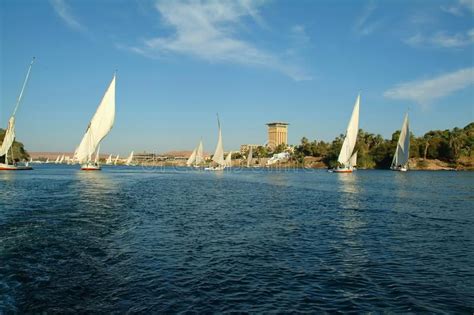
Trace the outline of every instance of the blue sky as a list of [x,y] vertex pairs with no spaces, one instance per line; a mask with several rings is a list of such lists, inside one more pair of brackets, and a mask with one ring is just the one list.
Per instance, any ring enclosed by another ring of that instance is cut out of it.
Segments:
[[345,130],[357,93],[362,91],[360,128],[388,137],[401,125],[404,113],[409,109],[413,133],[420,135],[429,130],[462,127],[474,120],[474,0],[436,1],[319,1],[315,0],[267,1],[236,0],[232,1],[91,1],[56,0],[48,1],[5,0],[0,2],[1,45],[0,50],[0,124],[5,128],[32,55],[37,58],[22,105],[17,115],[17,137],[31,151],[74,151],[114,72],[118,68],[117,89],[117,114],[114,128],[103,143],[101,151],[124,154],[131,150],[164,152],[173,149],[192,149],[202,135],[206,151],[213,151],[217,137],[215,112],[219,112],[223,128],[225,150],[237,150],[243,143],[263,143],[267,140],[265,123],[276,120],[289,122],[289,142],[295,144],[304,136],[313,139],[331,140]]

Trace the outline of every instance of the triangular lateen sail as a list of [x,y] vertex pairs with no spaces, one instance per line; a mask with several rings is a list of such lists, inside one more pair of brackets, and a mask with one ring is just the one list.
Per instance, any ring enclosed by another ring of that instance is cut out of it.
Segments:
[[21,91],[17,99],[13,113],[8,122],[8,124],[2,144],[0,147],[0,156],[5,155],[5,164],[8,164],[7,154],[13,143],[15,139],[15,116],[21,102],[24,91],[30,76],[32,66],[35,60],[34,56],[28,69],[25,79],[23,83]]
[[401,130],[399,138],[397,144],[396,150],[393,158],[391,167],[394,168],[398,167],[402,167],[406,168],[408,164],[409,157],[410,139],[409,122],[408,118],[408,114],[406,114],[404,120]]
[[219,117],[217,117],[218,123],[218,140],[217,144],[212,160],[220,166],[225,166],[226,164],[224,158],[224,151],[223,144],[222,135]]
[[125,165],[129,166],[132,163],[134,155],[134,151],[131,151],[131,152],[125,163]]
[[117,165],[118,159],[119,159],[119,155],[118,153],[115,159],[113,164],[116,165]]
[[337,161],[345,167],[350,167],[350,159],[353,153],[354,148],[356,143],[358,131],[359,117],[360,97],[360,93],[357,97],[349,123],[347,128],[346,133],[342,147]]
[[204,160],[203,151],[203,143],[201,139],[200,141],[196,151],[195,164],[197,165],[201,164]]
[[112,154],[110,154],[106,161],[107,166],[108,165],[111,165],[112,163]]
[[115,83],[116,79],[115,73],[97,109],[88,126],[84,136],[81,142],[77,148],[74,157],[80,163],[91,162],[92,155],[96,150],[99,144],[112,128],[114,123],[115,115]]
[[191,154],[186,163],[188,167],[189,166],[190,166],[195,162],[196,158],[196,151],[198,150],[194,149]]
[[252,162],[253,156],[253,150],[252,146],[250,146],[249,153],[247,159],[247,167],[251,167],[250,166]]
[[232,165],[232,152],[230,151],[227,155],[226,160],[225,158],[225,163],[226,167],[231,167]]

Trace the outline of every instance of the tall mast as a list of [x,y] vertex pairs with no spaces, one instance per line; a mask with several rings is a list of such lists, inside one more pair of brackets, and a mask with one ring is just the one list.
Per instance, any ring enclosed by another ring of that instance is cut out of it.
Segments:
[[15,116],[16,113],[22,98],[24,91],[25,88],[29,78],[32,66],[35,60],[35,58],[34,56],[29,66],[27,74],[23,83],[23,85],[15,106],[14,111],[12,116]]

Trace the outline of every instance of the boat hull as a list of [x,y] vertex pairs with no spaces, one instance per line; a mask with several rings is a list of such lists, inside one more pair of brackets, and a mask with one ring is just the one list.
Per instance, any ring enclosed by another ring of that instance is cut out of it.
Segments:
[[32,170],[34,169],[30,166],[22,166],[12,165],[0,163],[0,171],[21,171],[28,170]]
[[223,166],[220,166],[216,167],[208,167],[203,170],[210,171],[222,171],[226,168]]
[[406,167],[391,167],[392,172],[393,171],[405,172],[409,169]]
[[340,168],[339,167],[334,169],[329,170],[329,172],[338,173],[351,173],[353,172],[355,168],[351,167],[348,167]]
[[85,164],[81,166],[81,170],[86,171],[100,171],[101,169],[100,165],[96,164],[88,163],[89,164]]

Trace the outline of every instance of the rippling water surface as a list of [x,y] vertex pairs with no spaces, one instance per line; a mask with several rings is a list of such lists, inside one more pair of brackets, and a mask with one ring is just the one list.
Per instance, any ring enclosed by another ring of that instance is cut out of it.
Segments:
[[80,172],[76,167],[39,165],[32,172],[0,173],[0,312],[45,312],[52,313],[79,312],[222,312],[239,311],[262,312],[360,311],[473,313],[474,306],[474,174],[465,172],[422,172],[358,171],[353,174],[332,174],[322,171],[284,171],[246,170],[218,173],[178,169],[106,168],[101,172]]

